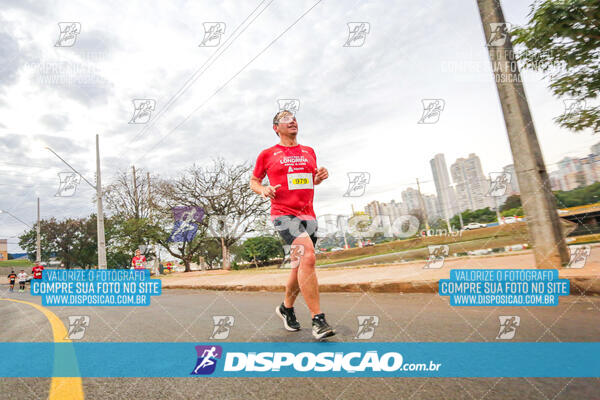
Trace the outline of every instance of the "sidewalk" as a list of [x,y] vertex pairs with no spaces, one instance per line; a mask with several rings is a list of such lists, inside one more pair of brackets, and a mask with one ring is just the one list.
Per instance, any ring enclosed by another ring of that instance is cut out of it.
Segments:
[[[397,264],[370,266],[330,268],[317,268],[320,292],[382,292],[411,293],[418,292],[433,293],[437,292],[439,279],[448,279],[451,269],[499,268],[510,269],[535,268],[533,252],[529,250],[507,255],[452,258],[448,258],[441,269],[422,269],[426,261],[415,261]],[[270,269],[264,270],[225,271],[203,271],[175,274],[161,278],[163,289],[174,288],[219,290],[262,291],[283,292],[289,270]],[[570,279],[571,294],[575,295],[583,293],[600,295],[600,245],[592,245],[592,250],[583,269],[559,269],[559,278]]]

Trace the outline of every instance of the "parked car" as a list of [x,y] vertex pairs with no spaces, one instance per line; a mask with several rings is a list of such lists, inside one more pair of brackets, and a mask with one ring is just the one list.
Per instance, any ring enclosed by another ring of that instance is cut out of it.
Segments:
[[505,251],[518,251],[526,249],[529,247],[528,244],[515,244],[517,245],[505,246]]
[[487,226],[486,224],[476,223],[478,222],[473,222],[464,226],[463,230],[471,230],[476,229],[483,228]]
[[492,249],[490,248],[486,249],[479,249],[471,251],[468,251],[467,254],[473,256],[477,256],[490,254],[492,253]]

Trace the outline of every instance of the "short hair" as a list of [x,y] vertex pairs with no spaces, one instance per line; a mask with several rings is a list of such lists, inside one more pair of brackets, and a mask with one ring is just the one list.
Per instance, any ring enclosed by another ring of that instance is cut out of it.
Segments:
[[281,110],[274,116],[273,121],[273,125],[277,125],[278,124],[280,119],[286,114],[290,114],[294,117],[294,113],[288,110]]

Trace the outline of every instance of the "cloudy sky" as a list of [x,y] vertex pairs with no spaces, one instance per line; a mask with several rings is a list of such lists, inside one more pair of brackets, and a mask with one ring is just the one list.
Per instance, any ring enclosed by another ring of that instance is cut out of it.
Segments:
[[[278,108],[278,99],[299,99],[299,142],[314,148],[320,165],[328,167],[331,179],[316,190],[316,214],[349,213],[351,205],[360,210],[371,200],[400,200],[400,193],[419,177],[425,193],[435,193],[429,161],[436,153],[445,153],[448,164],[473,152],[480,156],[485,173],[494,172],[512,162],[507,137],[475,1],[428,0],[417,2],[303,0],[292,2],[269,0],[207,2],[189,1],[99,1],[95,2],[0,0],[0,209],[7,210],[29,223],[35,219],[35,197],[41,197],[43,217],[84,216],[94,212],[93,190],[82,181],[74,197],[55,197],[59,182],[58,173],[68,170],[44,146],[52,148],[93,182],[95,166],[95,134],[100,134],[103,183],[108,183],[117,171],[135,164],[167,178],[193,163],[205,165],[218,155],[233,163],[254,161],[260,151],[278,142],[269,122]],[[552,96],[540,74],[522,73],[539,140],[550,171],[563,156],[588,154],[590,146],[600,140],[587,133],[576,134],[557,127],[551,119],[563,111],[563,100]],[[348,185],[347,172],[369,171],[371,179],[364,197],[343,198]],[[421,99],[442,98],[446,104],[437,124],[418,124],[422,111]],[[503,0],[506,20],[516,26],[526,23],[529,6],[525,0]],[[9,238],[9,251],[18,251],[17,238],[24,225],[0,213],[0,238]],[[362,47],[345,47],[349,22],[367,22],[370,29]],[[154,99],[155,107],[147,124],[129,124],[134,114],[134,99]],[[202,46],[206,22],[224,22],[225,32],[220,39],[221,47]],[[56,46],[59,36],[59,22],[77,22],[81,29],[72,46]]]

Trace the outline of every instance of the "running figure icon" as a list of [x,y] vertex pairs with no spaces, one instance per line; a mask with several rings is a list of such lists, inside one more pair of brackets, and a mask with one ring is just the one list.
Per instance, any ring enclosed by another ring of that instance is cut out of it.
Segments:
[[[220,358],[222,351],[219,346],[214,346],[210,347],[206,346],[197,346],[197,350],[199,355],[199,361],[192,374],[193,375],[212,373],[216,362],[215,359]],[[201,348],[205,350],[200,353]],[[209,371],[203,371],[207,369]],[[216,348],[219,347],[219,349]]]

